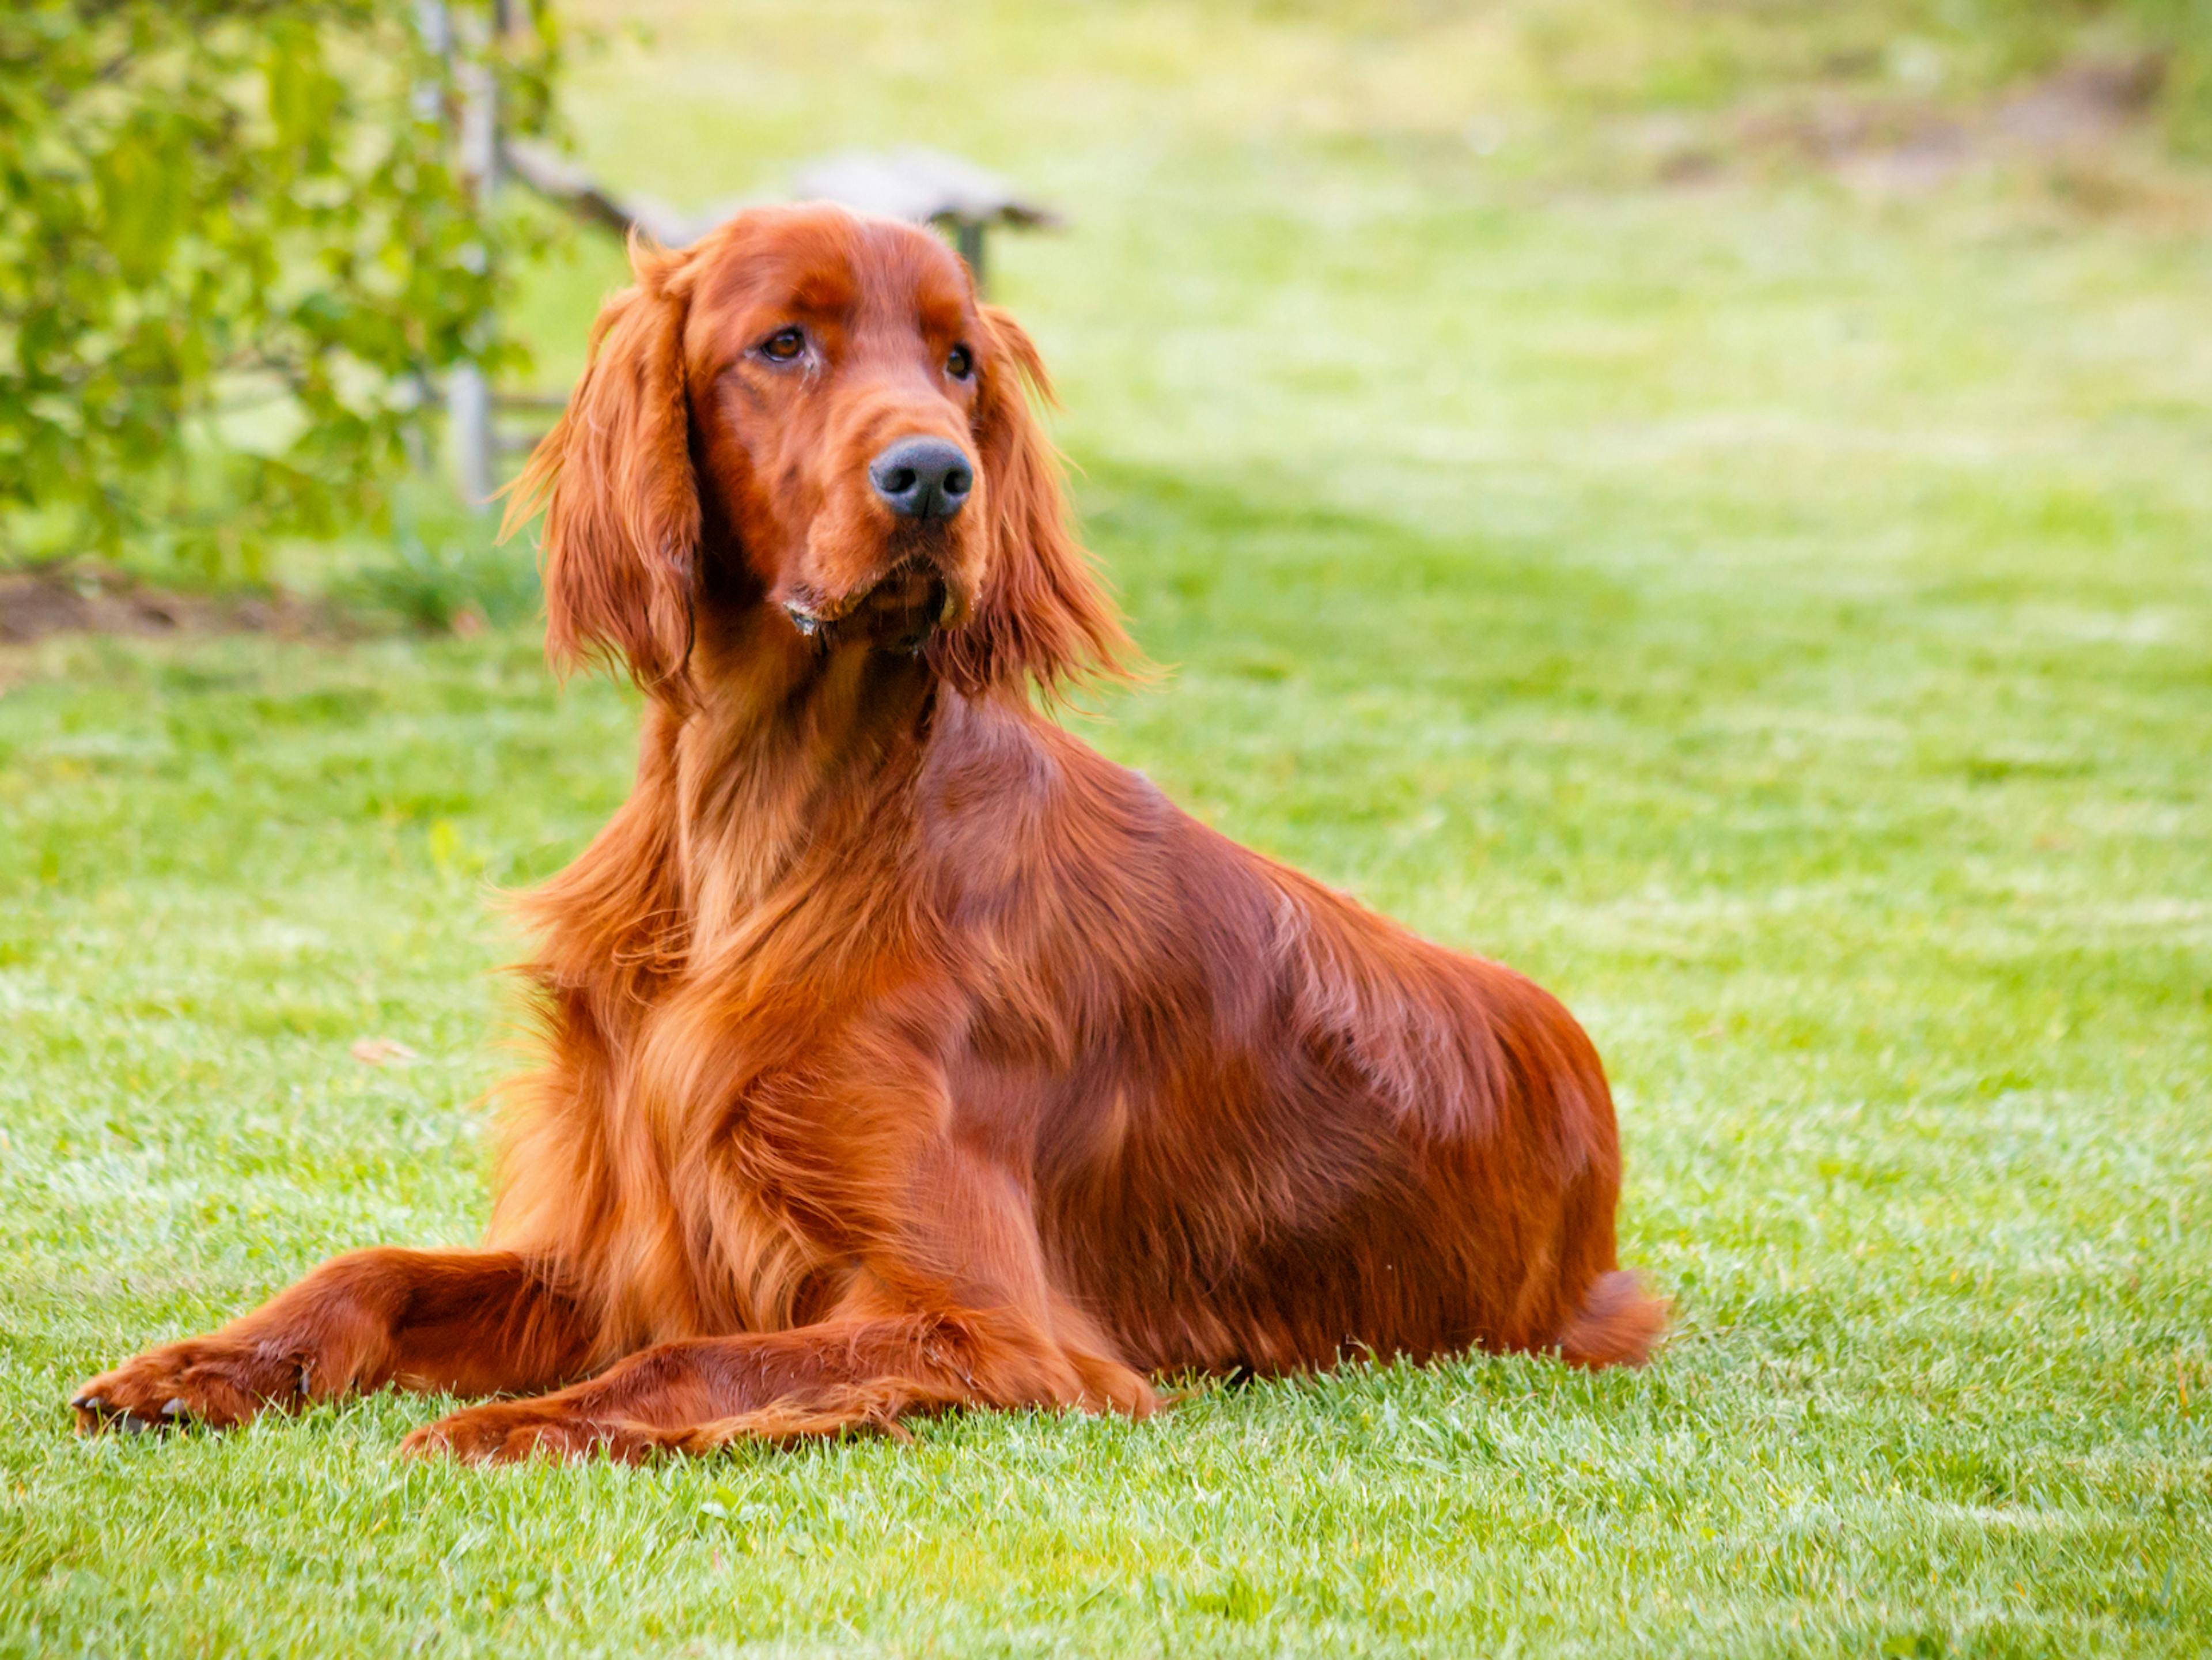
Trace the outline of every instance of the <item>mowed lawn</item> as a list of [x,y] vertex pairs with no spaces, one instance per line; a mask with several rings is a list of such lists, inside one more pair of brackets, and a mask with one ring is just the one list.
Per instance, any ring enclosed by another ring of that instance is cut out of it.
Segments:
[[[0,659],[0,1651],[28,1653],[2189,1655],[2212,1649],[2212,277],[2186,180],[2088,210],[2002,167],[1891,200],[1803,171],[1749,169],[1678,187],[1519,150],[1455,105],[1437,41],[1219,8],[936,9],[927,41],[885,44],[908,10],[658,6],[656,37],[589,64],[571,102],[588,161],[678,200],[773,185],[781,160],[846,142],[921,139],[977,154],[1069,209],[1066,233],[998,246],[1000,288],[1058,365],[1085,525],[1162,678],[1078,716],[1091,737],[1213,823],[1445,940],[1516,963],[1578,1011],[1615,1079],[1627,1163],[1621,1251],[1677,1303],[1675,1333],[1648,1370],[1587,1377],[1540,1360],[1478,1359],[1214,1389],[1146,1424],[996,1414],[918,1426],[915,1438],[641,1468],[403,1466],[396,1442],[449,1402],[385,1395],[218,1438],[76,1439],[62,1405],[75,1381],[153,1341],[207,1328],[349,1246],[471,1241],[485,1216],[486,1096],[514,1012],[495,970],[518,952],[492,898],[569,859],[624,795],[635,702],[604,682],[553,686],[526,624],[461,640],[52,642]],[[616,259],[588,247],[529,295],[547,380],[565,377]],[[371,1066],[359,1039],[414,1052]]]

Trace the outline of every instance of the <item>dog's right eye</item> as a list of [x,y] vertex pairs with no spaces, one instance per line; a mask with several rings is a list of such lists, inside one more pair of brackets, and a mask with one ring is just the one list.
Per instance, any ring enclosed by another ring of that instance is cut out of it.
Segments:
[[760,343],[757,349],[760,355],[775,362],[788,362],[799,358],[805,347],[805,331],[796,326],[787,326],[776,331]]

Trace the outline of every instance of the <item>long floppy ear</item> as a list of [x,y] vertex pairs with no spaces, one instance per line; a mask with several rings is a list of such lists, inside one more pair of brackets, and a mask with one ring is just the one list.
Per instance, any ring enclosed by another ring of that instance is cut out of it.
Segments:
[[690,456],[687,394],[680,344],[688,296],[673,279],[684,258],[647,246],[633,234],[629,251],[635,283],[605,303],[593,327],[589,366],[561,418],[536,449],[512,490],[501,532],[507,535],[543,508],[545,516],[541,541],[549,657],[562,669],[599,663],[623,667],[647,690],[681,697],[690,644],[693,591],[701,531],[701,505]]
[[1052,394],[1041,356],[1030,337],[1005,310],[985,305],[981,319],[992,348],[986,361],[1011,368],[986,376],[977,429],[994,544],[973,614],[964,624],[939,634],[932,648],[941,672],[970,696],[992,689],[1019,690],[1033,683],[1048,699],[1084,681],[1122,674],[1131,645],[1086,554],[1072,537],[1056,454],[1030,408],[1030,394],[1049,403]]

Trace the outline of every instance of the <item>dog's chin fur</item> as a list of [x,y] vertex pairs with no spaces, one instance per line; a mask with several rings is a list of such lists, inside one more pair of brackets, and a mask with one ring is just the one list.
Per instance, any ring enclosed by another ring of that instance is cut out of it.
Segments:
[[951,605],[947,585],[943,575],[929,566],[915,563],[896,569],[864,598],[848,621],[865,626],[870,642],[906,652],[918,652],[944,622]]
[[823,599],[803,585],[782,601],[783,609],[799,634],[825,647],[860,643],[912,654],[920,652],[941,628],[957,625],[969,611],[962,590],[955,587],[937,564],[926,557],[910,557],[893,566],[883,576],[851,596],[836,599]]
[[827,615],[800,602],[785,608],[801,634],[825,647],[860,643],[910,654],[918,654],[957,609],[944,576],[926,565],[914,564],[897,569],[850,602]]

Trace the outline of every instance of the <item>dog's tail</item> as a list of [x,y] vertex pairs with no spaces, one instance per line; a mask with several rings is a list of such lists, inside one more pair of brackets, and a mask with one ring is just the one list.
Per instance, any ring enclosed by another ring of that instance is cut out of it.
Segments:
[[1577,1311],[1569,1319],[1556,1341],[1559,1354],[1568,1363],[1592,1369],[1616,1364],[1642,1365],[1664,1330],[1669,1310],[1667,1301],[1647,1293],[1635,1274],[1618,1269],[1601,1274],[1589,1286]]

